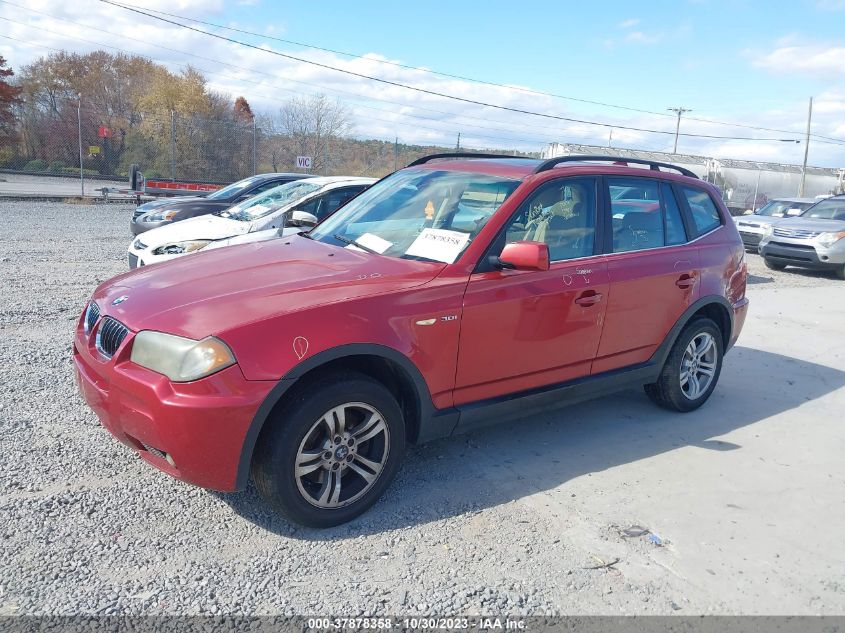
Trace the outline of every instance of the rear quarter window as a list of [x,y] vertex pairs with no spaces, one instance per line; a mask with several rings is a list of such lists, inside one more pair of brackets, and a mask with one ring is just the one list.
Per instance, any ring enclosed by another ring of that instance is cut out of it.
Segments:
[[715,203],[707,192],[699,189],[681,186],[681,189],[690,209],[690,213],[696,229],[697,235],[702,235],[713,230],[722,224],[721,216]]

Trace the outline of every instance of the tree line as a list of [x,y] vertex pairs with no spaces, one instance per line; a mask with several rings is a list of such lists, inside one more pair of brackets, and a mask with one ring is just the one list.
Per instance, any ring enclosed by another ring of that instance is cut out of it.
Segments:
[[203,74],[189,66],[177,74],[145,57],[97,51],[85,54],[58,52],[40,58],[13,73],[0,56],[0,168],[28,171],[78,172],[80,136],[83,151],[82,166],[86,173],[125,177],[134,163],[149,177],[229,182],[257,172],[295,171],[296,156],[312,156],[312,174],[382,176],[424,154],[449,150],[442,147],[409,145],[376,140],[355,140],[351,112],[344,104],[320,94],[288,99],[277,111],[256,115],[243,95],[236,98],[210,89]]

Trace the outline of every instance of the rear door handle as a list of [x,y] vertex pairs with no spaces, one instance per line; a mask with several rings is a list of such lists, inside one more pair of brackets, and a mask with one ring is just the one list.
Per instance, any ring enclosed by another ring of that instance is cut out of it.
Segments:
[[695,276],[688,274],[683,274],[676,280],[675,284],[680,288],[684,289],[692,287],[695,283]]
[[582,306],[590,306],[594,305],[598,303],[603,299],[603,295],[599,293],[592,292],[592,294],[583,294],[574,300],[575,303]]

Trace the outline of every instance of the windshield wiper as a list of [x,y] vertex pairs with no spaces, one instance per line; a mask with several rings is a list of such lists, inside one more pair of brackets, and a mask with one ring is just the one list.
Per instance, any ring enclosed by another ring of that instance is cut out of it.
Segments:
[[378,251],[363,245],[353,239],[348,238],[339,234],[334,234],[333,237],[338,240],[349,245],[354,246],[360,249],[373,254],[381,254]]

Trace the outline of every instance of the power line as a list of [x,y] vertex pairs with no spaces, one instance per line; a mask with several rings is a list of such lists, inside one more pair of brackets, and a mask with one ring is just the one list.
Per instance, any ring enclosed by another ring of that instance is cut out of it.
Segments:
[[[415,123],[404,123],[397,121],[389,121],[392,125],[406,128],[427,130],[447,136],[453,134],[455,126],[449,126],[447,122],[427,117],[398,112],[393,112],[360,104],[355,104],[359,107],[406,118],[413,118],[447,125],[449,129],[442,129],[429,127]],[[547,139],[529,139],[513,137],[505,137],[486,135],[474,132],[470,138],[491,140],[509,143],[544,144]],[[263,83],[238,77],[228,76],[216,71],[198,68],[203,73],[231,78],[261,86]],[[268,87],[296,94],[309,94],[297,91],[268,84]],[[497,131],[507,132],[507,130],[502,130],[469,124],[461,124],[462,127],[475,127]],[[2,38],[31,45],[33,44],[10,36],[0,35]],[[126,53],[132,54],[131,51],[108,45],[103,45],[103,47]],[[39,44],[34,46],[44,49],[62,52],[61,49]],[[358,115],[362,119],[374,122],[384,123],[384,120]],[[60,35],[65,35],[46,29],[24,25],[34,29]],[[256,96],[272,100],[277,98],[267,95],[252,93]],[[72,36],[66,36],[72,39],[88,43],[93,43],[88,40]],[[119,115],[123,116],[127,113],[107,113],[99,112],[99,114]],[[209,121],[213,123],[228,123],[219,121]],[[2,20],[12,21],[7,18],[0,16]]]
[[[85,28],[113,36],[140,42],[144,44],[150,44],[147,41],[113,33],[106,30],[72,21],[65,18],[60,18],[4,0],[0,0],[0,2],[21,9],[39,14],[54,19],[59,20]],[[18,24],[23,26],[88,43],[97,46],[101,46],[129,54],[137,55],[138,53],[88,40],[38,27],[0,16],[1,19]],[[213,63],[222,65],[252,73],[264,75],[276,79],[275,76],[269,73],[234,65],[223,61],[163,46],[159,46],[160,48],[181,54],[213,62]],[[593,125],[599,125],[605,127],[615,128],[667,135],[673,133],[660,130],[649,129],[587,121],[582,121],[575,119],[568,119],[564,117],[558,117],[525,111],[526,113],[544,116]],[[382,102],[404,107],[408,104],[399,103],[388,100],[363,95],[333,88],[328,88],[322,85],[288,79],[288,81],[316,87],[322,90],[326,90],[343,94],[349,94],[356,98]],[[735,137],[686,133],[681,136],[718,139],[733,140],[781,141],[779,142],[787,141],[796,142],[796,139],[772,139],[749,137]],[[386,112],[394,116],[409,117],[438,123],[442,122],[437,119],[411,114],[398,112],[389,111],[379,108],[358,104],[358,107],[374,110],[378,112]],[[512,137],[498,137],[474,133],[475,137],[509,142],[542,143],[547,141],[538,139],[524,139]],[[493,121],[511,128],[515,126],[526,127],[543,130],[547,133],[559,134],[560,130],[556,129],[552,130],[543,126],[537,126],[524,123],[514,123],[501,121]],[[439,110],[422,106],[413,106],[418,109],[426,110],[456,118],[474,119],[478,119],[478,117]],[[465,127],[473,127],[507,133],[510,130],[506,130],[475,124],[460,123]],[[273,88],[297,94],[304,94],[291,89],[270,85]],[[261,85],[265,83],[251,82],[240,77],[228,77],[234,80]],[[216,71],[209,71],[205,69],[199,69],[208,74],[226,76]],[[430,128],[422,128],[442,133],[447,134],[447,131]],[[129,10],[133,10],[116,3],[108,2],[108,3]],[[838,144],[841,142],[836,139],[831,139],[832,142],[826,144]],[[215,35],[199,30],[199,32],[216,37]],[[0,36],[9,39],[14,40],[16,39],[6,36]],[[264,49],[258,49],[266,52],[275,53]],[[60,50],[50,47],[44,47],[53,50]],[[341,69],[335,69],[341,72],[346,72]],[[395,121],[391,121],[395,125],[399,123]],[[480,120],[488,121],[490,120],[485,118]],[[157,19],[156,16],[148,16]],[[308,60],[302,60],[309,64]],[[265,97],[269,99],[275,99],[271,97]],[[458,96],[454,98],[461,100]],[[234,41],[236,44],[241,42]],[[519,111],[515,109],[510,110]]]
[[[505,89],[582,103],[658,116],[671,117],[672,115],[657,111],[592,100],[495,82],[394,62],[319,46],[219,24],[151,8],[143,7],[146,11],[216,28],[303,47],[396,67]],[[686,117],[690,120],[703,123],[763,131],[791,134],[797,134],[795,131],[722,121],[697,117]],[[109,2],[126,10],[132,10],[132,5]],[[812,135],[829,140],[845,142],[845,139],[838,139],[816,135]]]
[[[232,38],[206,31],[135,8],[117,3],[110,0],[99,0],[100,2],[120,8],[211,37],[280,57],[330,70],[359,78],[438,97],[485,107],[545,118],[589,125],[658,134],[670,135],[674,132],[606,123],[543,113],[461,97],[368,75],[280,52],[271,50]],[[713,139],[793,142],[797,139],[783,139],[728,136],[685,133],[682,136]]]

